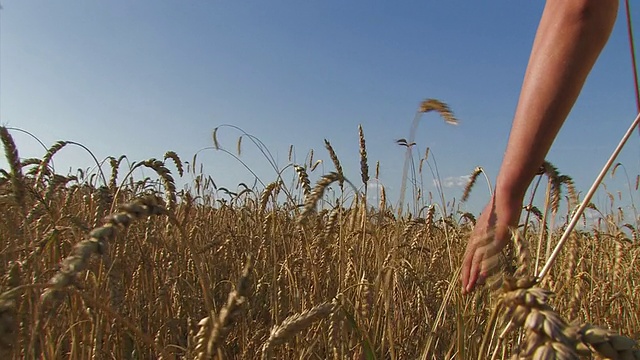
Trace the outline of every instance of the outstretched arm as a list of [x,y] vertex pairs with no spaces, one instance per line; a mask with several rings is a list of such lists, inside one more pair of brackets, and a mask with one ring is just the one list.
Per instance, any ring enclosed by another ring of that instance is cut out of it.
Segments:
[[495,194],[479,218],[468,244],[464,258],[461,278],[464,292],[472,291],[477,282],[483,282],[490,269],[490,258],[503,248],[510,237],[509,229],[518,225],[524,194],[542,163],[564,121],[574,104],[588,75],[609,37],[617,16],[618,0],[547,0],[532,49],[504,158],[497,178]]

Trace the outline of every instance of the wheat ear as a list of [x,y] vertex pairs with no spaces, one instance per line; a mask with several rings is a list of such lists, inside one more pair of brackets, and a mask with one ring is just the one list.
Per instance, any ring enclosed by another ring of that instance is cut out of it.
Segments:
[[242,272],[241,278],[238,282],[236,289],[230,292],[225,306],[221,309],[212,326],[207,342],[206,351],[201,347],[197,357],[199,360],[206,359],[211,359],[216,349],[218,349],[224,339],[230,330],[234,320],[238,317],[249,293],[250,282],[249,277],[251,273],[253,265],[251,258],[249,258],[246,263]]
[[331,172],[321,178],[311,192],[305,199],[304,207],[299,217],[299,222],[303,222],[315,209],[317,202],[321,199],[324,194],[325,189],[331,184],[336,181],[344,181],[343,176],[335,172]]
[[628,337],[616,334],[614,332],[597,327],[590,324],[584,324],[577,329],[578,337],[580,341],[584,344],[594,353],[604,358],[616,360],[640,360],[640,350],[636,341]]
[[527,246],[526,242],[523,238],[524,235],[520,235],[520,233],[516,230],[512,230],[512,239],[514,242],[514,246],[516,254],[517,260],[517,268],[514,274],[515,277],[518,278],[524,277],[528,275],[528,265],[530,260],[529,257],[530,255]]
[[469,178],[469,179],[464,189],[463,194],[460,201],[462,202],[466,202],[469,196],[472,189],[475,184],[478,177],[483,171],[482,167],[478,166],[473,170],[473,171]]
[[6,158],[10,168],[10,179],[14,198],[19,206],[24,206],[25,188],[24,179],[22,171],[21,164],[17,148],[13,139],[6,127],[2,126],[0,129],[0,138],[4,146]]
[[118,159],[111,157],[108,158],[110,163],[111,169],[111,173],[110,178],[107,186],[115,192],[117,180],[119,168],[121,161],[126,157],[125,155],[121,155]]
[[36,178],[35,183],[38,184],[42,181],[42,178],[46,172],[49,163],[55,154],[69,143],[65,141],[58,141],[48,149],[41,161],[38,168],[38,172]]
[[459,122],[447,104],[439,100],[435,99],[425,99],[420,105],[419,112],[423,113],[427,113],[431,111],[435,111],[439,113],[446,122],[452,125],[458,125]]
[[264,213],[265,210],[269,200],[273,195],[274,202],[276,200],[277,192],[280,186],[281,186],[281,182],[278,180],[268,184],[263,191],[260,196],[260,203],[259,205],[260,213]]
[[[325,146],[334,165],[336,169],[337,174],[338,174],[344,179],[344,176],[343,169],[341,165],[338,157],[330,142],[328,140],[324,139]],[[341,189],[343,186],[344,180],[341,180],[339,181]]]
[[161,179],[164,185],[165,189],[165,193],[167,197],[168,201],[167,205],[169,209],[174,209],[176,202],[176,189],[175,182],[170,172],[166,167],[163,162],[155,159],[150,159],[143,162],[143,165],[150,168],[154,170]]
[[294,165],[294,169],[298,177],[298,180],[301,186],[303,191],[303,195],[306,197],[311,191],[311,189],[309,177],[305,167],[297,165]]
[[562,179],[556,167],[548,161],[545,160],[542,166],[544,173],[548,178],[551,185],[551,208],[553,213],[557,213],[559,207],[561,196],[561,191]]
[[182,177],[184,173],[184,170],[182,162],[180,158],[175,151],[167,151],[164,155],[164,160],[171,159],[174,163],[178,172],[178,176]]
[[41,295],[41,300],[44,304],[53,299],[58,298],[62,290],[73,283],[76,276],[87,267],[89,258],[94,254],[101,254],[105,252],[108,245],[108,241],[114,239],[119,232],[127,228],[133,221],[154,215],[160,215],[166,212],[161,200],[153,196],[146,196],[131,203],[122,206],[121,211],[106,218],[106,224],[93,230],[89,233],[88,238],[76,244],[73,249],[71,255],[64,259],[60,265],[60,269],[49,282],[51,286]]
[[536,282],[534,277],[517,278],[505,277],[503,285],[504,292],[501,296],[499,302],[505,306],[507,310],[504,314],[504,320],[508,323],[503,334],[514,328],[521,327],[525,330],[524,343],[521,347],[519,356],[526,358],[539,359],[578,359],[577,349],[577,342],[575,334],[562,318],[548,305],[548,300],[553,294],[545,289],[533,287]]
[[366,145],[365,138],[362,126],[360,125],[358,126],[359,136],[359,150],[360,156],[361,176],[362,182],[366,185],[369,180],[369,169],[367,157]]
[[268,358],[273,347],[277,345],[282,344],[297,333],[303,331],[317,321],[330,315],[336,306],[337,302],[325,302],[301,313],[287,317],[279,326],[274,326],[269,337],[262,347],[262,359],[264,360]]

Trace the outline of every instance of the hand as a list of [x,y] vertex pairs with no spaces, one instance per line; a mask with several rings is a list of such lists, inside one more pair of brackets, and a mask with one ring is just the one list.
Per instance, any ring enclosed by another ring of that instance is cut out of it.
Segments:
[[464,294],[472,292],[476,286],[483,284],[490,273],[496,267],[498,260],[498,255],[508,242],[511,236],[511,228],[517,227],[521,210],[521,201],[497,201],[495,195],[491,201],[487,204],[477,221],[468,243],[464,257],[461,275],[462,286]]

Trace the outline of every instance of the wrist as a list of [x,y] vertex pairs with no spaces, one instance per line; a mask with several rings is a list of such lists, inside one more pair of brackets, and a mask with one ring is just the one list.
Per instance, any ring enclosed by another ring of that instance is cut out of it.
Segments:
[[516,206],[521,206],[527,189],[530,182],[521,181],[510,179],[501,179],[499,176],[496,182],[495,193],[495,201],[500,203],[504,205]]

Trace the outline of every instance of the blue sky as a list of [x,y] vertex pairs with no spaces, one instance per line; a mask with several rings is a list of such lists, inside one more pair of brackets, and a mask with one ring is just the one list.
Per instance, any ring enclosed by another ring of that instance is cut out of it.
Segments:
[[[449,126],[432,113],[424,117],[416,135],[417,149],[421,154],[429,146],[435,157],[443,183],[455,183],[455,179],[470,173],[476,165],[483,166],[493,181],[498,170],[537,24],[545,2],[541,1],[494,1],[490,2],[446,1],[241,1],[217,0],[91,1],[28,1],[3,1],[0,13],[0,120],[4,125],[24,129],[36,135],[48,146],[59,140],[73,140],[88,146],[99,159],[126,154],[132,162],[162,156],[166,150],[174,150],[186,161],[199,149],[212,145],[212,129],[223,124],[232,124],[261,139],[277,159],[279,167],[286,167],[289,145],[295,146],[296,162],[301,163],[310,149],[325,162],[325,172],[333,170],[323,145],[324,137],[332,142],[349,177],[359,183],[358,123],[365,128],[371,171],[379,159],[382,183],[387,187],[390,201],[397,201],[404,153],[394,140],[407,137],[418,104],[425,98],[437,98],[449,104],[462,123],[457,127]],[[622,6],[614,32],[548,157],[562,172],[575,178],[578,188],[585,192],[636,114],[628,42]],[[252,176],[226,154],[209,150],[200,153],[198,160],[219,185],[233,188],[240,182],[252,183]],[[57,171],[91,166],[91,158],[78,148],[68,148],[56,155]],[[257,151],[244,141],[242,159],[268,183],[277,178]],[[632,179],[640,172],[639,138],[635,134],[620,157]],[[45,150],[30,137],[13,132],[22,157],[42,156]],[[476,213],[487,198],[486,185],[478,184],[467,207]],[[217,133],[222,146],[234,150],[239,133],[227,127]],[[625,181],[607,178],[610,190],[620,189],[628,197]],[[460,198],[461,188],[454,186],[444,189],[447,199]],[[426,190],[434,191],[428,171],[425,175]],[[633,10],[634,19],[640,19],[640,8]]]

